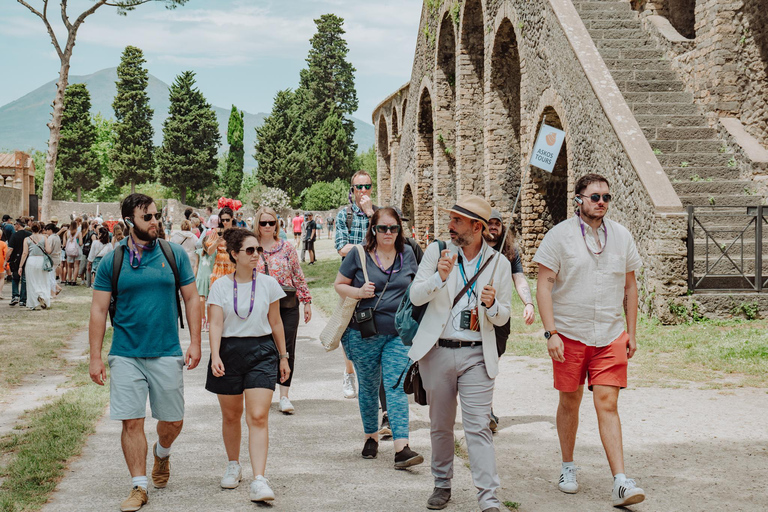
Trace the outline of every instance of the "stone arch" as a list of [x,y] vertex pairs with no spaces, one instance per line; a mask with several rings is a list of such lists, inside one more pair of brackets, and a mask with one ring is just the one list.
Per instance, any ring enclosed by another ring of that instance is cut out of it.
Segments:
[[407,98],[406,96],[403,100],[402,105],[400,110],[401,114],[400,117],[402,121],[403,125],[405,123],[407,104]]
[[392,134],[392,139],[397,138],[399,130],[398,129],[398,118],[396,106],[394,103],[392,106],[392,111],[391,122],[390,122]]
[[457,171],[457,196],[476,194],[484,196],[484,117],[483,113],[484,103],[484,77],[485,29],[483,5],[480,0],[466,0],[462,12],[459,35],[459,47],[456,64],[457,74],[456,84],[457,92],[456,114],[457,128],[456,139]]
[[391,199],[391,176],[392,170],[391,166],[390,139],[386,118],[383,114],[379,118],[377,140],[377,178],[378,200],[379,204],[387,205]]
[[669,21],[678,32],[685,37],[691,39],[695,39],[695,14],[696,0],[666,0],[666,9]]
[[435,128],[436,132],[435,157],[435,178],[434,185],[435,195],[434,208],[435,236],[445,239],[448,235],[447,223],[444,215],[440,215],[440,208],[448,208],[455,203],[457,182],[456,177],[456,120],[455,116],[456,94],[456,40],[453,20],[447,11],[443,16],[437,39],[435,75]]
[[410,238],[411,234],[410,227],[414,226],[414,222],[416,211],[413,190],[410,183],[406,183],[403,190],[400,208],[405,218],[411,219],[406,223],[409,224],[409,229],[403,235]]
[[[537,266],[533,264],[533,257],[547,232],[572,214],[569,191],[573,186],[574,181],[573,176],[571,149],[569,145],[571,138],[567,120],[560,99],[551,88],[543,94],[537,110],[536,124],[525,145],[532,149],[542,123],[565,131],[565,141],[555,164],[555,171],[551,174],[531,165],[523,184],[521,215],[522,226],[523,266],[526,272],[533,273],[537,271]],[[526,163],[530,156],[530,151],[526,158]]]
[[506,15],[497,26],[491,52],[490,84],[488,92],[486,116],[486,196],[492,206],[506,213],[510,213],[521,184],[521,90],[522,74],[517,40],[512,21]]
[[434,129],[432,96],[428,85],[424,84],[420,93],[417,114],[417,133],[416,172],[417,193],[415,198],[419,205],[413,218],[413,224],[420,239],[426,239],[434,234],[433,211],[426,206],[433,203],[434,155]]

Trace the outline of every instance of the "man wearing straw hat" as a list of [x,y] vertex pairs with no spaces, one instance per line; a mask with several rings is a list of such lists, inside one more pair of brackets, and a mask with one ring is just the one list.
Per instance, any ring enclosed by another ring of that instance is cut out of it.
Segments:
[[498,355],[493,327],[503,325],[509,320],[512,282],[510,264],[497,265],[499,255],[484,242],[483,234],[488,228],[491,207],[482,197],[468,195],[447,211],[450,216],[449,229],[451,241],[441,255],[438,244],[432,244],[427,248],[410,291],[413,306],[428,305],[408,356],[417,361],[430,408],[432,459],[431,465],[435,486],[426,506],[434,510],[445,508],[451,496],[454,452],[454,429],[457,393],[461,402],[462,418],[470,461],[470,467],[480,507],[484,512],[499,512],[500,502],[496,494],[500,484],[496,466],[495,450],[489,424],[495,377],[498,373]]

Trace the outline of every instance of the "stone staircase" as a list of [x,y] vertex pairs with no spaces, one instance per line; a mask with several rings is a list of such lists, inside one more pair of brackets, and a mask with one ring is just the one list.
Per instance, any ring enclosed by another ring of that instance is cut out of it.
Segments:
[[668,61],[664,59],[664,53],[643,29],[638,14],[631,9],[629,2],[621,0],[574,1],[573,2],[614,79],[644,132],[660,163],[667,173],[684,206],[749,206],[761,204],[763,199],[754,193],[752,183],[741,179],[737,163],[732,152],[717,135],[717,130],[709,127],[706,119]]
[[[626,0],[574,0],[574,4],[614,79],[631,109],[684,206],[732,206],[734,212],[747,212],[745,207],[763,204],[763,198],[756,194],[751,181],[743,180],[733,153],[707,121],[693,98],[653,40],[643,29],[639,16]],[[756,251],[754,229],[749,230],[731,247],[731,243],[748,223],[744,216],[727,217],[719,208],[716,217],[703,217],[702,222],[723,248],[730,247],[727,255],[743,268],[744,274],[754,276]],[[763,315],[768,308],[768,294],[732,293],[724,290],[743,287],[745,283],[742,276],[706,278],[710,287],[722,289],[723,294],[713,290],[695,297],[701,311],[708,316],[728,316],[740,304],[758,302]],[[725,258],[713,265],[722,253],[715,248],[711,239],[706,241],[697,225],[694,247],[694,275],[705,275],[709,253],[710,274],[738,274],[732,263]],[[768,225],[763,224],[763,255],[768,255]],[[768,264],[763,256],[763,277],[768,273]]]

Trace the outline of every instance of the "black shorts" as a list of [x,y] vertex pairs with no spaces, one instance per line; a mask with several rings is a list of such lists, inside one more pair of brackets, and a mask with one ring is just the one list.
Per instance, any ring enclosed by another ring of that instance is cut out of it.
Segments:
[[294,230],[294,236],[300,236],[301,234],[301,232],[295,232]]
[[308,251],[314,251],[314,241],[305,241],[304,244],[304,249]]
[[271,335],[257,337],[223,337],[221,341],[220,354],[225,370],[225,375],[221,377],[214,377],[211,368],[211,360],[209,359],[207,378],[205,387],[208,391],[222,395],[238,395],[243,393],[245,389],[261,388],[274,390],[276,385],[279,356],[277,348]]

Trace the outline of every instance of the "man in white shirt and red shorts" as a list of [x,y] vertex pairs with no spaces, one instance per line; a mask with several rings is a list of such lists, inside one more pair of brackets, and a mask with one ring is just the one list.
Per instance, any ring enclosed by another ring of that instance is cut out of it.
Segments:
[[[614,507],[639,503],[645,499],[644,491],[625,476],[621,425],[617,407],[619,390],[627,386],[627,365],[637,348],[635,337],[638,303],[638,295],[635,274],[642,263],[631,234],[626,228],[605,218],[611,200],[608,179],[596,174],[587,174],[576,182],[574,201],[577,207],[576,215],[552,228],[545,236],[534,258],[539,265],[537,299],[549,354],[553,360],[554,386],[559,392],[557,427],[563,460],[559,483],[560,490],[571,495],[579,490],[573,456],[584,384],[588,375],[588,387],[593,393],[601,440],[614,478],[612,497]],[[622,312],[622,303],[626,319],[626,331]]]

